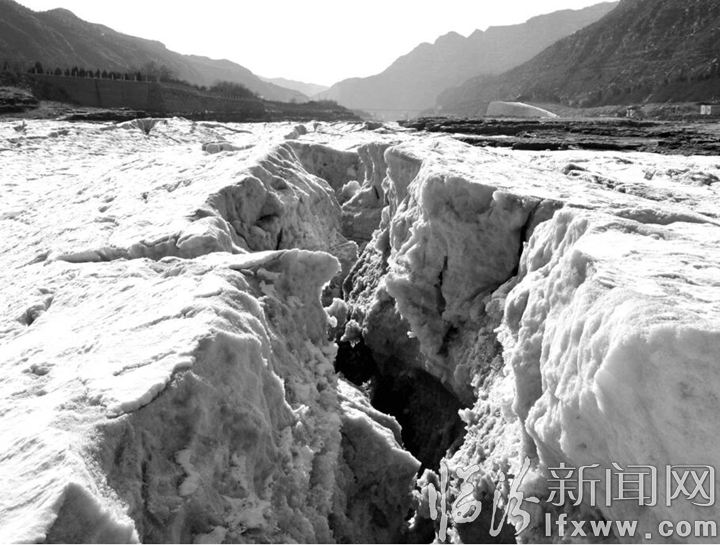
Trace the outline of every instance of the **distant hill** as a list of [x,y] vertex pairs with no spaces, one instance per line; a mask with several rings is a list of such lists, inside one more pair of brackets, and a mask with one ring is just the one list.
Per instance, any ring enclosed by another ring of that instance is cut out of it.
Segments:
[[466,38],[456,33],[450,33],[437,39],[434,44],[423,43],[408,54],[398,59],[382,73],[370,77],[347,79],[337,83],[318,97],[332,99],[347,107],[367,111],[381,117],[394,119],[416,115],[421,111],[434,106],[438,95],[447,88],[456,86],[476,75],[501,73],[528,60],[553,43],[600,19],[616,6],[618,2],[605,2],[580,10],[564,10],[533,18],[522,24],[487,28],[485,32],[478,30]]
[[297,81],[284,78],[271,78],[259,77],[264,81],[269,82],[282,87],[300,92],[309,97],[324,92],[330,88],[327,86]]
[[597,22],[554,44],[528,62],[497,77],[477,77],[456,88],[445,91],[437,100],[444,114],[469,115],[483,115],[489,103],[495,99],[543,103],[553,103],[581,107],[649,102],[720,100],[720,0],[622,0],[617,8]]
[[121,34],[103,25],[85,22],[66,9],[58,9],[42,12],[35,12],[11,0],[0,0],[0,58],[7,58],[30,64],[39,61],[46,68],[62,68],[76,66],[80,68],[123,72],[134,71],[151,62],[168,67],[177,78],[199,85],[211,85],[220,79],[243,84],[251,90],[271,100],[290,101],[306,101],[307,95],[262,80],[246,68],[228,60],[215,60],[199,56],[180,54],[169,50],[160,42]]

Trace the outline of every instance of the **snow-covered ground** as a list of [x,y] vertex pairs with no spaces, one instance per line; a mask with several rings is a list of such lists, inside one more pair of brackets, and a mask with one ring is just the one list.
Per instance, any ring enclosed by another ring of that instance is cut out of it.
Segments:
[[[449,525],[448,538],[468,540],[485,538],[494,491],[502,508],[512,497],[512,476],[525,475],[520,489],[539,500],[509,514],[526,541],[545,539],[545,518],[639,521],[636,540],[657,541],[660,522],[718,521],[720,512],[701,495],[678,494],[669,466],[720,467],[720,447],[714,433],[720,409],[720,249],[720,161],[716,158],[571,151],[547,153],[474,148],[445,136],[349,124],[216,124],[174,119],[145,124],[0,123],[0,281],[5,309],[0,319],[0,535],[2,541],[393,541],[406,537],[408,512],[417,511],[413,524],[431,517],[432,489],[440,481],[430,470],[414,485],[420,462],[403,447],[398,422],[372,408],[364,393],[334,372],[335,331],[353,343],[361,341],[386,376],[424,372],[459,400],[467,434],[444,458],[451,471],[449,505],[461,489],[457,470],[479,466],[467,480],[485,513],[475,521]],[[606,497],[608,476],[618,477],[618,468],[653,479],[655,502]],[[554,467],[589,467],[584,498],[559,502]]]

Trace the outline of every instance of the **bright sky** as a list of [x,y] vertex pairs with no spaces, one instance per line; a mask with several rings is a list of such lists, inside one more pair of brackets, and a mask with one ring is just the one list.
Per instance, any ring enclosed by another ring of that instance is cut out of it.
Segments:
[[84,20],[103,24],[123,33],[160,41],[170,49],[182,53],[229,59],[264,77],[280,77],[313,83],[328,85],[349,77],[363,77],[381,72],[395,60],[423,42],[433,42],[440,36],[452,30],[466,36],[476,29],[520,23],[533,16],[563,9],[578,9],[598,3],[603,0],[442,0],[438,2],[410,0],[361,0],[352,2],[333,0],[215,0],[200,2],[145,0],[102,1],[97,0],[18,0],[22,4],[38,12],[62,6]]

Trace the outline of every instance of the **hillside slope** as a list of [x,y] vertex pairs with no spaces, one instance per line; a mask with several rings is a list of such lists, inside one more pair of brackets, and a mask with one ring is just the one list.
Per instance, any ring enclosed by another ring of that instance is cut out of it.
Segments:
[[169,50],[160,42],[121,34],[106,26],[87,22],[65,9],[56,9],[44,12],[35,12],[11,0],[0,0],[0,57],[28,64],[39,61],[47,68],[78,66],[87,69],[126,72],[136,70],[151,62],[169,67],[177,78],[199,85],[210,85],[219,80],[225,80],[243,84],[253,91],[271,100],[308,100],[303,94],[262,80],[245,67],[227,60],[215,60],[205,57],[180,54]]
[[580,107],[641,102],[691,101],[720,99],[720,56],[716,45],[720,42],[720,0],[622,0],[618,7],[596,23],[556,43],[525,64],[497,77],[477,77],[456,88],[448,90],[439,97],[438,104],[444,113],[463,115],[483,115],[490,100],[498,99],[518,99],[526,101],[551,102]]
[[280,77],[276,78],[268,78],[260,76],[263,81],[269,82],[282,87],[300,92],[309,97],[323,92],[329,89],[328,86],[312,83],[308,83],[300,81],[288,79]]
[[320,97],[335,100],[347,107],[368,111],[385,118],[396,118],[415,114],[434,105],[438,94],[449,87],[456,86],[477,74],[498,74],[525,62],[554,42],[598,20],[618,4],[606,2],[580,10],[564,10],[533,18],[522,24],[487,28],[485,32],[477,30],[467,38],[453,32],[438,38],[434,44],[423,43],[408,54],[398,59],[382,73],[367,78],[351,78],[335,84]]

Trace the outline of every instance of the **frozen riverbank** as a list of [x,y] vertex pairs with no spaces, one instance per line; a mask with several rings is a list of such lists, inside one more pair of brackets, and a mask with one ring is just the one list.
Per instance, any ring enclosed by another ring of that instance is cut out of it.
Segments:
[[[4,445],[0,535],[4,540],[189,541],[397,541],[432,538],[442,528],[430,505],[442,464],[450,468],[448,507],[460,493],[458,470],[478,466],[466,480],[483,508],[480,517],[450,526],[448,536],[467,541],[489,538],[494,491],[501,509],[512,496],[510,483],[528,461],[520,489],[540,502],[522,504],[530,519],[514,516],[502,535],[535,541],[545,536],[544,519],[565,513],[575,520],[638,520],[638,536],[655,532],[660,521],[717,520],[717,510],[678,496],[668,508],[666,466],[716,466],[713,426],[719,411],[716,365],[720,346],[717,158],[636,153],[522,152],[472,147],[445,136],[384,127],[369,131],[359,124],[216,124],[174,119],[148,125],[40,122],[0,124],[2,285],[7,308],[1,325],[0,436]],[[630,472],[635,465],[657,469],[655,505],[606,500],[607,475],[616,465]],[[593,466],[597,498],[556,500],[551,468]]]

